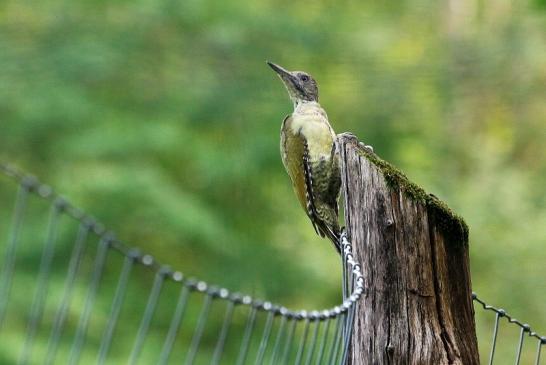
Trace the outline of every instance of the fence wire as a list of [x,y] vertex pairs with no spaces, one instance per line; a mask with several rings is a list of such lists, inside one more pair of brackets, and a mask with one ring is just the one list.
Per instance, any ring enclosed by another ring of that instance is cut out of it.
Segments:
[[[341,305],[326,310],[296,311],[268,302],[230,291],[184,275],[159,262],[152,256],[126,246],[101,224],[57,194],[48,186],[8,165],[0,164],[0,172],[19,183],[16,198],[0,273],[0,344],[16,333],[24,335],[17,359],[16,364],[43,363],[48,364],[65,363],[72,364],[94,362],[98,364],[126,362],[130,364],[143,363],[183,363],[188,365],[197,363],[272,364],[346,364],[356,303],[364,291],[364,282],[360,266],[354,260],[351,246],[346,236],[342,236],[343,300]],[[28,264],[17,260],[18,251],[25,250],[22,234],[28,217],[30,196],[41,198],[49,207],[49,217],[33,292],[28,298],[27,288],[20,286],[15,277],[19,273],[16,266]],[[131,283],[135,278],[136,267],[142,267],[153,273],[154,278],[148,293],[137,298],[146,303],[133,333],[121,333],[121,319]],[[59,275],[56,259],[59,231],[64,229],[64,216],[70,217],[77,227],[66,270],[63,289],[53,289],[52,275]],[[169,301],[161,292],[168,282],[176,285],[179,294],[165,306],[173,311],[162,332],[153,323],[161,301]],[[120,255],[122,259],[114,293],[101,292],[101,282],[115,279],[108,265],[111,255]],[[125,356],[114,344],[119,337],[134,335],[133,343],[125,346]],[[102,330],[94,321],[97,317],[97,306],[109,306]],[[24,293],[23,301],[31,303],[24,320],[20,317],[24,305],[14,292]],[[224,313],[221,323],[211,320],[211,311],[218,308]],[[90,339],[91,327],[103,335]],[[188,315],[190,304],[199,311],[192,311],[192,319]],[[83,295],[81,283],[82,276],[86,278]],[[150,346],[152,326],[155,344]],[[97,246],[89,245],[92,238],[98,241]],[[20,327],[26,319],[26,329],[21,332]],[[93,348],[94,355],[88,355],[89,346]],[[93,261],[84,268],[84,260]],[[184,348],[173,356],[178,347]],[[0,345],[2,351],[10,351]]]
[[525,339],[530,340],[534,339],[536,342],[536,352],[534,360],[534,365],[539,365],[540,363],[542,347],[546,344],[546,336],[542,336],[532,330],[531,326],[516,319],[510,315],[503,309],[497,308],[486,303],[478,297],[476,293],[472,293],[472,300],[477,303],[485,310],[495,313],[495,319],[491,348],[489,355],[488,364],[492,364],[495,357],[495,353],[497,346],[499,327],[501,319],[506,319],[508,323],[516,325],[520,328],[519,339],[516,346],[515,365],[520,364],[524,343]]
[[[359,299],[364,291],[364,281],[359,264],[354,261],[352,247],[344,233],[342,237],[342,304],[326,310],[296,311],[185,276],[158,261],[152,256],[125,245],[95,219],[69,203],[50,187],[8,165],[0,163],[0,172],[18,184],[11,221],[4,224],[8,234],[0,269],[0,363],[26,364],[89,363],[147,363],[221,364],[347,364],[355,313]],[[496,314],[489,363],[493,363],[497,344],[499,324],[503,318],[521,329],[514,362],[519,365],[525,340],[535,339],[537,344],[534,364],[539,364],[542,346],[546,343],[546,338],[533,331],[530,326],[515,319],[502,310],[486,304],[473,292],[473,300],[486,310]],[[49,215],[45,233],[24,231],[25,224],[34,224],[36,207],[31,205],[33,196],[44,203]],[[17,258],[20,252],[36,251],[34,242],[31,248],[24,244],[43,236],[42,253],[32,261]],[[107,281],[117,283],[111,293],[101,284]],[[127,303],[144,303],[137,314]],[[141,282],[148,280],[150,289],[144,294]],[[64,286],[57,286],[59,276],[64,278]]]

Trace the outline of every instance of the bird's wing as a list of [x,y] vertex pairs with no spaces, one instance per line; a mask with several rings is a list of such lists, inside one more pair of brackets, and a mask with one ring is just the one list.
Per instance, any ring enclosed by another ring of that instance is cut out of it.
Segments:
[[287,136],[289,125],[291,124],[292,120],[291,115],[287,115],[283,120],[282,124],[281,125],[281,141],[280,145],[282,162],[286,170],[289,171],[287,150],[288,136]]
[[310,218],[314,228],[318,232],[314,218],[316,213],[313,201],[312,188],[312,175],[311,171],[307,144],[304,137],[298,133],[293,133],[290,127],[292,121],[291,116],[287,116],[283,122],[281,132],[281,154],[283,163],[291,179],[294,190],[300,204]]
[[308,146],[305,140],[302,137],[303,143],[303,169],[305,185],[306,211],[309,217],[316,232],[322,237],[324,237],[324,233],[321,229],[317,229],[317,220],[318,216],[316,207],[314,199],[313,188],[313,176],[311,162],[310,162]]

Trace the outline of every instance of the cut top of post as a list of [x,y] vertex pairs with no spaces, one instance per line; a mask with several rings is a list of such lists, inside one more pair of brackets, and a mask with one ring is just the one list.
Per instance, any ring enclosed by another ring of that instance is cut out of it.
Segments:
[[452,211],[447,204],[442,201],[434,195],[428,193],[422,188],[408,179],[406,175],[393,165],[377,156],[375,153],[365,147],[356,137],[349,134],[341,134],[339,140],[341,153],[345,154],[345,146],[350,146],[355,149],[359,155],[365,158],[378,168],[384,177],[386,183],[389,188],[402,191],[404,195],[412,200],[423,204],[427,209],[428,214],[434,218],[445,237],[449,242],[462,244],[467,246],[469,239],[469,229],[463,218]]

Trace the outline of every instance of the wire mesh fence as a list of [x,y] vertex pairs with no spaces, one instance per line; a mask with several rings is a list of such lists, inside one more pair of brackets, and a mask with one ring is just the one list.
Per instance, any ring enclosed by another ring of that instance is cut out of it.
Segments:
[[[359,264],[354,261],[351,245],[346,236],[342,236],[342,304],[326,310],[296,311],[188,277],[159,262],[152,256],[123,244],[100,223],[55,193],[51,188],[7,165],[0,163],[0,171],[4,177],[0,190],[0,232],[8,239],[0,248],[0,364],[75,364],[79,363],[178,364],[345,364],[348,357],[355,309],[364,290],[364,281]],[[528,341],[537,341],[534,363],[540,364],[541,350],[546,341],[526,324],[514,319],[504,311],[488,305],[474,294],[473,299],[489,312],[496,314],[489,364],[494,361],[500,323],[503,318],[520,327],[519,341],[515,344],[516,364],[520,363],[522,351],[529,347]]]
[[495,313],[495,317],[490,351],[488,355],[488,364],[496,363],[495,353],[497,349],[497,343],[499,339],[499,329],[502,319],[506,319],[506,323],[519,327],[519,336],[515,346],[515,359],[509,363],[521,364],[522,359],[522,355],[524,348],[524,343],[532,347],[528,350],[529,354],[528,358],[531,359],[531,354],[534,349],[534,364],[536,365],[540,364],[542,347],[546,344],[546,336],[542,336],[533,330],[529,324],[521,322],[510,315],[503,309],[497,308],[488,304],[478,297],[476,293],[472,293],[472,297],[475,303],[477,303],[485,310]]
[[[0,165],[2,173],[18,183],[10,224],[5,203],[2,214],[3,230],[7,232],[8,240],[1,250],[0,303],[0,363],[34,364],[121,363],[174,363],[195,364],[199,363],[268,364],[294,363],[299,364],[342,364],[347,357],[355,304],[363,292],[363,281],[359,265],[353,261],[350,244],[343,235],[343,303],[333,308],[317,311],[295,311],[190,278],[136,249],[127,247],[95,220],[60,197],[48,186],[5,165]],[[34,242],[42,237],[42,251],[28,254],[31,247],[36,251]],[[34,222],[48,214],[47,223],[42,227]],[[100,283],[116,282],[115,291]],[[24,260],[17,259],[22,251]]]

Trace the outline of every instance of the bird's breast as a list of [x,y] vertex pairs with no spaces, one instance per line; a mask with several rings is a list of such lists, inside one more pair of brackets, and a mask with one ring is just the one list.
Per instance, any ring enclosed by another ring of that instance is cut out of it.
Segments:
[[306,142],[309,153],[313,159],[325,158],[329,159],[332,149],[333,144],[335,139],[335,135],[326,118],[319,113],[315,114],[307,113],[309,114],[293,114],[292,121],[289,133],[302,136]]

